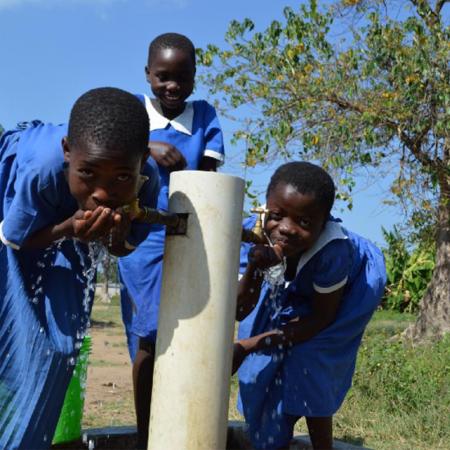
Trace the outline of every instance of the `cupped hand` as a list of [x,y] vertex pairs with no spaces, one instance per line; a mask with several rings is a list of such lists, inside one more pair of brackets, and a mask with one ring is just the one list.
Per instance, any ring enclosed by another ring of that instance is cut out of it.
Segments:
[[248,256],[249,265],[250,264],[259,269],[263,270],[267,268],[278,264],[282,261],[283,257],[283,253],[281,248],[277,245],[272,246],[261,244],[257,244],[250,249]]
[[174,171],[182,170],[186,167],[187,163],[185,158],[181,152],[174,146],[170,144],[164,142],[156,141],[150,141],[149,146],[150,154],[155,161],[161,166],[167,169],[169,172]]
[[114,217],[113,210],[109,208],[99,206],[94,210],[78,210],[72,217],[73,237],[86,242],[101,239],[109,234],[114,225]]

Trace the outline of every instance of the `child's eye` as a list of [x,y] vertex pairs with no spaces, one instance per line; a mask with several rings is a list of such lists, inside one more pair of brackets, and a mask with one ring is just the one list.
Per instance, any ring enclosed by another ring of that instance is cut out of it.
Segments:
[[92,170],[88,169],[79,169],[78,171],[82,178],[91,178],[94,174]]
[[303,228],[307,228],[311,225],[311,221],[309,219],[301,218],[296,222]]
[[269,220],[273,220],[277,221],[282,219],[280,218],[282,218],[280,214],[275,212],[269,212],[268,219]]
[[118,181],[122,182],[126,182],[131,180],[129,179],[133,178],[129,175],[127,174],[122,174],[117,177]]

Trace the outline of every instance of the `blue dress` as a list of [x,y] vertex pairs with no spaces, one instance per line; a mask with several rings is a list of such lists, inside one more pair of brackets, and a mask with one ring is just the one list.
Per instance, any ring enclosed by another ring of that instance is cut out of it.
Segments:
[[304,317],[311,313],[314,293],[330,293],[345,285],[341,304],[334,322],[311,339],[288,348],[282,347],[249,355],[244,361],[238,372],[239,380],[239,408],[244,415],[249,428],[249,434],[255,448],[278,448],[288,444],[292,437],[293,417],[330,417],[339,409],[350,386],[354,372],[357,352],[365,328],[382,297],[386,280],[384,261],[381,251],[367,240],[344,229],[338,222],[330,220],[314,246],[301,255],[294,280],[278,287],[270,286],[264,281],[258,305],[240,324],[239,339],[247,338],[279,327],[298,317]]
[[[65,177],[61,139],[67,135],[67,125],[56,126],[35,121],[15,130],[4,133],[0,138],[0,407],[0,449],[44,449],[50,447],[64,397],[89,320],[94,291],[95,275],[92,259],[99,255],[95,249],[74,240],[63,240],[44,250],[26,250],[20,248],[25,240],[37,231],[51,224],[60,223],[75,213],[78,208],[76,201],[71,195]],[[142,186],[139,196],[142,205],[155,206],[158,189],[158,178],[155,166],[146,165],[143,173],[150,178]],[[148,235],[149,227],[142,224],[133,224],[127,240],[134,247]]]
[[[137,336],[155,342],[157,328],[162,276],[162,265],[165,235],[165,227],[158,225],[152,225],[152,231],[148,237],[134,253],[119,259],[119,269],[122,285],[121,291],[122,313],[128,340],[130,355],[133,361],[137,350]],[[172,144],[182,153],[187,162],[186,170],[197,170],[203,157],[207,156],[215,159],[222,164],[224,157],[223,138],[218,119],[214,108],[204,100],[187,102],[186,107],[182,114],[173,120],[168,119],[162,115],[158,101],[141,96],[149,114],[150,122],[150,141],[161,141]],[[168,210],[169,174],[165,168],[159,167],[161,187],[158,199],[158,209]]]

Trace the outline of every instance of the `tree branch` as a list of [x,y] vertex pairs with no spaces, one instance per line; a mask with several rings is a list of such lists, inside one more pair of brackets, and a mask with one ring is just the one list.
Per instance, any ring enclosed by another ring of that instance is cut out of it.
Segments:
[[[385,115],[380,111],[378,115],[379,119],[379,125],[386,126],[392,130],[394,130],[402,143],[410,150],[413,155],[420,163],[426,167],[430,167],[438,171],[440,167],[439,161],[435,161],[422,151],[421,152],[421,147],[423,139],[430,130],[431,123],[427,124],[420,133],[413,138],[408,135],[400,126],[397,122],[387,118],[382,118]],[[360,114],[365,113],[365,108],[359,105],[352,103],[333,94],[324,99],[335,104],[346,110],[354,111]]]
[[[436,23],[440,23],[440,16],[433,11],[429,4],[427,0],[410,0],[413,5],[415,6],[420,17],[422,18],[429,28],[433,28],[436,24]],[[446,0],[439,0],[445,3]]]
[[435,9],[435,13],[438,15],[440,15],[440,13],[444,5],[444,4],[448,2],[448,0],[438,0],[436,3]]

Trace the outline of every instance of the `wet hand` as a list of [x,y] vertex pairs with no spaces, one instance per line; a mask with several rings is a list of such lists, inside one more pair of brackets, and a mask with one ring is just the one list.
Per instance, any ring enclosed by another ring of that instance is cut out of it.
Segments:
[[167,169],[169,172],[174,171],[182,170],[186,167],[187,163],[182,153],[174,146],[170,144],[164,142],[154,141],[150,141],[149,146],[150,154],[155,161],[161,166]]
[[97,240],[102,238],[109,234],[114,225],[114,217],[112,209],[100,206],[93,210],[86,211],[82,210],[78,210],[72,217],[71,221],[73,230],[73,237],[85,242]]
[[108,246],[114,247],[118,245],[122,246],[124,242],[130,231],[131,223],[131,219],[129,214],[124,212],[121,208],[117,208],[113,214],[114,224],[111,230],[108,242]]
[[248,255],[248,259],[249,265],[262,270],[267,269],[267,268],[278,264],[282,261],[283,257],[283,253],[281,247],[275,244],[274,246],[265,245],[261,244],[257,244],[251,248]]

